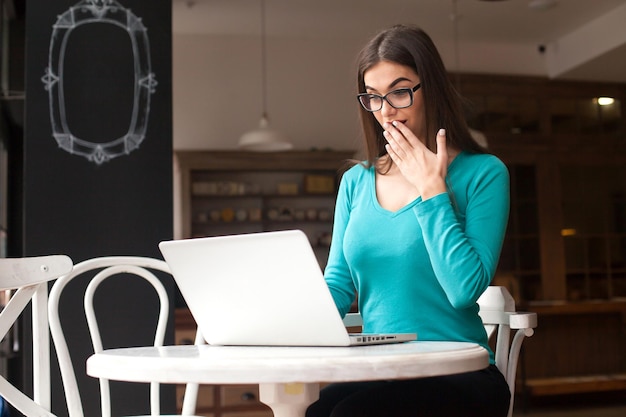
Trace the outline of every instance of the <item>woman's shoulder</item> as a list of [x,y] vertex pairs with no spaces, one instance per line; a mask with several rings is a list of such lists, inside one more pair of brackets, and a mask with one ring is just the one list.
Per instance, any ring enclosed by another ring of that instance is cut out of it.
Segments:
[[464,184],[468,187],[476,187],[482,184],[489,184],[496,183],[500,184],[509,183],[509,171],[505,164],[495,155],[486,153],[477,153],[461,152],[453,161],[448,170],[450,181],[460,187]]
[[368,175],[374,168],[368,165],[366,161],[359,161],[361,162],[356,162],[344,172],[342,178],[346,180],[353,181],[359,181]]
[[354,165],[346,169],[341,176],[340,183],[340,189],[350,194],[354,193],[357,190],[362,190],[367,189],[372,182],[371,180],[373,168],[369,167],[365,162],[356,162]]
[[458,165],[462,166],[464,170],[467,169],[474,169],[480,171],[487,171],[504,172],[508,170],[505,164],[496,155],[488,153],[476,153],[462,152],[454,159],[453,163],[458,161]]

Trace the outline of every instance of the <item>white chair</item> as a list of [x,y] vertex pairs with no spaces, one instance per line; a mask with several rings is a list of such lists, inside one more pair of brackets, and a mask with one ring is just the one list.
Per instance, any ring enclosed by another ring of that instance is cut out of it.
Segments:
[[[490,339],[496,338],[495,351],[495,364],[505,377],[511,393],[511,397],[508,417],[512,416],[513,410],[517,367],[521,347],[525,337],[532,336],[537,325],[537,314],[532,312],[516,312],[515,301],[507,289],[501,286],[490,286],[481,296],[478,301],[480,308],[480,315]],[[515,331],[511,339],[511,330]]]
[[[68,411],[70,417],[83,417],[84,413],[80,392],[68,347],[59,316],[59,306],[63,290],[75,278],[90,272],[95,273],[86,288],[84,298],[84,306],[89,332],[91,336],[94,353],[102,352],[103,347],[100,333],[93,304],[94,294],[101,283],[108,278],[121,274],[129,274],[143,279],[152,285],[158,296],[159,302],[159,314],[154,337],[154,346],[163,346],[167,322],[169,314],[169,301],[167,293],[161,281],[156,277],[152,271],[159,271],[170,274],[169,268],[164,261],[152,258],[120,256],[116,257],[103,257],[86,260],[75,265],[72,272],[58,279],[51,290],[48,306],[49,310],[50,330],[58,358]],[[183,406],[182,415],[194,415],[198,388],[196,384],[187,384]],[[105,379],[100,379],[101,416],[106,417],[111,417],[111,402],[109,381]],[[155,382],[150,384],[150,415],[155,416],[160,415],[160,385]],[[203,340],[198,334],[198,341]]]
[[[520,351],[524,338],[532,336],[537,325],[537,316],[534,312],[515,312],[515,302],[506,287],[496,286],[490,286],[481,296],[478,301],[480,308],[480,315],[490,340],[495,337],[496,341],[494,350],[496,365],[505,377],[511,393],[511,397],[508,416],[512,416],[513,410],[517,367]],[[348,313],[344,319],[344,324],[348,327],[357,327],[362,326],[362,321],[359,313]],[[512,340],[511,338],[511,330],[515,330]]]
[[47,304],[48,282],[72,270],[72,260],[64,255],[47,256],[19,258],[0,258],[0,291],[10,291],[12,295],[0,314],[0,340],[4,339],[30,301],[32,300],[32,336],[33,358],[33,395],[32,399],[7,381],[4,377],[0,376],[0,395],[15,408],[26,416],[53,416],[50,411],[51,407],[50,382],[50,350],[48,330]]

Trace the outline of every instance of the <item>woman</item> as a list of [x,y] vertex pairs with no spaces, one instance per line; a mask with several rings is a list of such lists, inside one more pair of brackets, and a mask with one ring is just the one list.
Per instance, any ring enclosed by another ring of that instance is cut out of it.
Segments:
[[494,276],[507,223],[509,206],[509,181],[507,169],[499,159],[487,153],[472,139],[463,115],[459,98],[449,79],[437,49],[427,34],[415,27],[394,26],[373,38],[360,53],[358,61],[358,89],[367,160],[346,170],[339,187],[331,246],[325,277],[341,315],[348,311],[357,294],[365,332],[416,332],[420,340],[464,341],[478,343],[490,351],[491,366],[484,370],[458,375],[410,380],[380,381],[334,384],[322,390],[319,401],[309,407],[307,417],[395,417],[410,416],[475,417],[506,416],[510,397],[506,381],[496,367],[478,311],[477,300]]

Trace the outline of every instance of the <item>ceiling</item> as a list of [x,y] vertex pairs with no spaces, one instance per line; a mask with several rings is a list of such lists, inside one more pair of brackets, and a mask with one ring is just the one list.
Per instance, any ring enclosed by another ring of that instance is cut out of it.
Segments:
[[[438,46],[449,45],[454,51],[457,67],[463,70],[463,60],[459,60],[459,49],[468,54],[481,48],[487,51],[521,51],[519,56],[541,56],[544,74],[537,74],[536,69],[527,75],[543,75],[556,79],[572,79],[596,81],[626,82],[626,16],[626,0],[506,0],[500,1],[468,0],[265,0],[267,36],[302,38],[330,38],[339,42],[345,38],[368,38],[379,29],[398,23],[414,23],[426,30]],[[201,34],[225,36],[260,36],[261,0],[173,0],[173,33]],[[473,71],[480,71],[480,62],[473,64]],[[501,59],[508,59],[504,53]]]

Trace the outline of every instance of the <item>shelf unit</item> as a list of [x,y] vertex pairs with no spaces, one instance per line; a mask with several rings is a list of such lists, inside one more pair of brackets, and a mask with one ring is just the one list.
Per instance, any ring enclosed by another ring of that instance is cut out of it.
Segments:
[[[519,302],[617,300],[626,298],[626,185],[626,146],[623,139],[626,132],[623,105],[626,101],[626,85],[613,83],[588,83],[550,80],[536,77],[487,76],[462,73],[459,77],[462,93],[471,103],[468,120],[470,126],[486,135],[490,149],[506,163],[511,175],[511,214],[498,271],[500,277],[514,285],[512,291]],[[612,104],[604,107],[597,102],[600,95],[616,98]]]
[[183,237],[188,238],[291,229],[302,229],[308,236],[315,251],[321,266],[325,265],[332,228],[332,218],[340,169],[347,160],[353,157],[353,151],[297,151],[274,153],[233,152],[229,151],[204,151],[200,152],[180,152],[176,154],[181,180]]
[[[520,309],[537,312],[539,324],[534,336],[524,344],[524,369],[517,373],[526,377],[516,385],[531,396],[554,395],[626,390],[626,331],[626,167],[626,122],[624,107],[626,100],[626,84],[591,82],[556,81],[543,78],[469,74],[461,74],[459,88],[473,104],[468,122],[471,127],[485,134],[491,151],[501,158],[509,169],[511,180],[511,205],[510,220],[496,277],[497,284],[509,287]],[[608,106],[600,106],[598,96],[612,96],[615,102]]]

